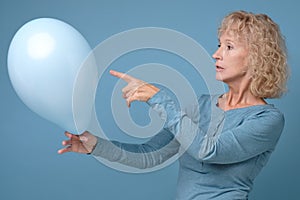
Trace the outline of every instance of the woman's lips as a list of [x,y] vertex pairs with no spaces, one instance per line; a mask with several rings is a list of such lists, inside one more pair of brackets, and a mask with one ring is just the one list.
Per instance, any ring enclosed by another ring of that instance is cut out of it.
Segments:
[[217,66],[216,67],[216,71],[219,72],[223,71],[225,69],[223,67]]

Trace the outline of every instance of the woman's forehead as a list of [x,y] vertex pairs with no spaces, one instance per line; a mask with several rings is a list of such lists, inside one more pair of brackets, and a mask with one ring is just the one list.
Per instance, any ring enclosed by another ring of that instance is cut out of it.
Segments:
[[233,29],[229,28],[223,32],[220,32],[219,37],[219,41],[222,40],[228,40],[240,43],[244,43],[245,44],[247,42],[246,35],[240,32],[236,29],[232,28]]

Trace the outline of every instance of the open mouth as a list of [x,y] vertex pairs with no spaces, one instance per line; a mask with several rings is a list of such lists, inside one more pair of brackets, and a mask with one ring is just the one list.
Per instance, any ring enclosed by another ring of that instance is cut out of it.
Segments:
[[219,66],[216,66],[216,70],[219,71],[224,70],[224,68]]

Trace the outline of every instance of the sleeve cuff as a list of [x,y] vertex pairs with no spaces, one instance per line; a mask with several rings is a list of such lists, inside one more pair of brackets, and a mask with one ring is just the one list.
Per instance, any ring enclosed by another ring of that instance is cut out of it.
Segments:
[[162,97],[165,96],[165,91],[162,89],[160,89],[157,93],[150,98],[146,103],[152,107],[154,105],[162,102]]

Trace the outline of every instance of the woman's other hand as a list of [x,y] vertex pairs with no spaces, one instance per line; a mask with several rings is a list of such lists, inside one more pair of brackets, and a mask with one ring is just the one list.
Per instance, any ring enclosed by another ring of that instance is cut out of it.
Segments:
[[66,147],[59,150],[58,149],[58,153],[61,154],[68,152],[73,152],[87,154],[91,153],[96,145],[97,141],[97,139],[95,136],[88,132],[87,131],[79,135],[77,135],[70,133],[66,131],[65,134],[69,139],[62,142],[62,145]]

